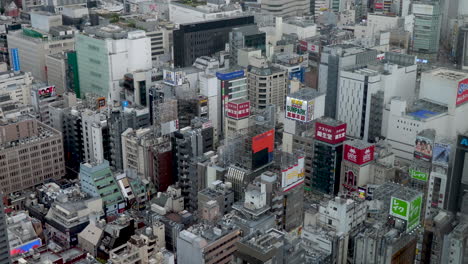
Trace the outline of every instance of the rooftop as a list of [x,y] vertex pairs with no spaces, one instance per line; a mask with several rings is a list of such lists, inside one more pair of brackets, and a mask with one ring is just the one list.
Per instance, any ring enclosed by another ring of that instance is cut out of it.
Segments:
[[307,101],[312,100],[324,94],[325,93],[323,93],[311,88],[304,88],[300,89],[296,92],[292,94],[291,93],[288,97],[304,100],[306,100]]

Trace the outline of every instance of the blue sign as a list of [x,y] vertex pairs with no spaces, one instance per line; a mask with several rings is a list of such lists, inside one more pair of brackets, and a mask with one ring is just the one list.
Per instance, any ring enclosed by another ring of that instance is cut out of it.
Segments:
[[218,72],[216,73],[216,77],[220,80],[226,81],[224,80],[229,80],[237,78],[244,77],[244,70],[239,70],[241,71],[237,71],[228,73],[222,73]]
[[294,72],[290,72],[289,76],[289,80],[292,80],[293,78],[297,78],[302,84],[304,81],[305,68],[301,67],[300,70]]
[[468,147],[468,138],[462,138],[460,142],[461,147],[462,146],[464,146]]
[[13,71],[20,71],[20,64],[18,50],[17,48],[13,48],[12,50],[11,48],[11,55],[12,61]]
[[122,101],[122,107],[125,108],[129,106],[129,102],[127,101]]

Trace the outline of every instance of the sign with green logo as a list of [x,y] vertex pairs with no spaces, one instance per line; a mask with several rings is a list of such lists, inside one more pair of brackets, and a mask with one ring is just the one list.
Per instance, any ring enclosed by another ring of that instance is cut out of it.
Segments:
[[413,169],[409,169],[409,173],[411,178],[423,181],[428,181],[428,173],[418,171]]
[[408,220],[408,202],[394,197],[391,198],[390,215],[391,215],[399,218],[404,220]]
[[422,195],[419,195],[411,202],[410,207],[409,217],[407,225],[407,230],[409,231],[413,229],[420,223],[420,219],[422,204]]

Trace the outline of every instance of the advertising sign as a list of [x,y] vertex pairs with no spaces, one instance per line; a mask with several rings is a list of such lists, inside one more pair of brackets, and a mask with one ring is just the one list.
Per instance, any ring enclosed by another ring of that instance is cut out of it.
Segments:
[[418,170],[413,169],[409,169],[409,174],[411,178],[427,182],[429,177],[428,173],[418,171]]
[[302,51],[306,51],[314,53],[318,53],[319,51],[319,45],[316,45],[303,40],[302,40],[299,42],[300,48]]
[[459,146],[464,147],[468,147],[468,138],[466,137],[460,136],[458,137],[459,139]]
[[346,123],[344,123],[335,127],[325,124],[318,122],[316,122],[315,127],[315,139],[331,144],[337,144],[342,142],[345,141],[346,137]]
[[239,103],[233,102],[228,102],[226,115],[231,118],[238,119],[242,119],[250,116],[250,102],[248,101],[246,102]]
[[374,160],[374,155],[375,147],[374,145],[361,149],[355,147],[347,144],[345,144],[344,149],[344,159],[353,163],[360,165],[362,165],[371,161]]
[[284,192],[288,191],[303,183],[304,182],[305,170],[304,166],[305,162],[304,161],[304,157],[299,157],[297,163],[290,167],[286,169],[282,170],[282,187]]
[[433,156],[432,160],[433,164],[445,167],[448,167],[449,159],[451,150],[451,146],[450,144],[436,143],[434,145],[433,152]]
[[171,71],[164,69],[163,72],[163,81],[164,83],[169,85],[174,86],[182,85],[183,81],[183,72],[177,72]]
[[56,95],[55,88],[55,86],[47,86],[49,87],[45,87],[38,89],[38,93],[40,99],[45,98],[51,97]]
[[358,187],[358,197],[361,199],[365,199],[366,197],[366,189],[361,187]]
[[433,146],[433,142],[432,140],[425,137],[419,136],[416,137],[414,156],[415,158],[427,161],[431,161],[433,154],[433,150],[432,152]]
[[375,3],[374,7],[375,5],[375,9],[384,9],[384,4],[382,3]]
[[213,127],[212,122],[213,121],[209,120],[208,121],[202,124],[202,129],[205,129]]
[[34,240],[24,244],[15,248],[10,250],[10,255],[13,256],[20,254],[29,252],[32,248],[33,249],[40,247],[42,245],[41,240],[42,239],[38,238]]
[[240,71],[236,71],[227,73],[222,73],[218,72],[216,73],[216,77],[220,80],[226,81],[227,80],[231,80],[237,78],[244,77],[245,73],[244,70],[238,70]]
[[408,218],[407,229],[409,231],[413,230],[420,222],[420,218],[422,202],[422,195],[420,195],[412,201],[410,205],[409,216]]
[[459,82],[458,86],[456,102],[456,106],[458,106],[468,101],[468,78]]
[[274,142],[274,135],[275,133],[273,129],[266,132],[256,136],[252,138],[252,168],[256,169],[267,164],[273,160]]
[[285,114],[287,118],[304,122],[309,122],[313,120],[314,108],[314,100],[308,101],[297,99],[288,96],[286,100],[286,112]]
[[431,15],[433,14],[433,5],[427,4],[413,4],[413,12],[414,14]]
[[11,51],[12,65],[13,71],[20,71],[21,67],[20,68],[20,63],[18,49],[16,48],[12,48]]
[[377,60],[381,60],[385,59],[385,53],[381,53],[383,54],[378,54],[377,56]]
[[408,220],[409,206],[408,202],[394,197],[391,197],[390,215],[397,217],[404,220]]
[[355,190],[354,186],[355,187],[357,183],[357,173],[351,170],[347,170],[349,171],[345,171],[345,177],[343,186],[350,190],[354,191]]
[[106,106],[106,99],[105,97],[101,97],[97,99],[97,108],[100,109]]
[[161,131],[162,135],[166,135],[176,131],[179,129],[179,120],[177,119],[175,120],[174,120],[164,123],[161,124]]

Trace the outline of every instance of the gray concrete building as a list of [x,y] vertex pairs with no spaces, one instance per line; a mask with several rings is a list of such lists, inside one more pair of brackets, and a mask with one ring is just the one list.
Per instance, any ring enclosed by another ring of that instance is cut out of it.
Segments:
[[[0,264],[10,264],[11,262],[10,257],[9,246],[9,242],[6,221],[6,216],[4,212],[3,202],[1,202],[0,205]],[[0,192],[0,201],[3,201],[3,196]]]

